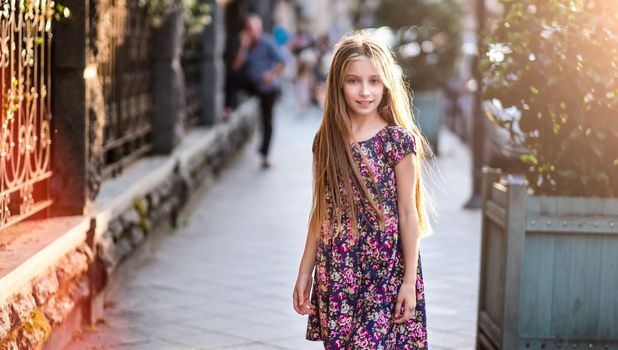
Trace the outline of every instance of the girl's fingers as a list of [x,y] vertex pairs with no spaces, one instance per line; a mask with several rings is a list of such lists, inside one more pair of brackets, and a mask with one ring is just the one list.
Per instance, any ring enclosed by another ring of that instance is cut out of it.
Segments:
[[308,303],[304,305],[305,310],[305,314],[312,315],[316,314],[315,313],[315,306],[312,304]]
[[305,293],[304,297],[305,303],[304,302],[306,313],[307,314],[311,315],[315,314],[315,305],[313,305],[310,301],[310,294],[309,290],[306,290]]
[[395,318],[399,318],[401,316],[403,309],[403,301],[398,299],[395,307],[394,314]]
[[413,318],[413,317],[415,314],[416,310],[414,309],[410,310],[412,311],[404,311],[406,312],[402,315],[394,319],[394,323],[399,324],[405,323],[406,322]]
[[294,309],[297,313],[302,314],[301,310],[300,309],[300,305],[298,302],[298,295],[296,289],[295,289],[293,293],[293,307]]

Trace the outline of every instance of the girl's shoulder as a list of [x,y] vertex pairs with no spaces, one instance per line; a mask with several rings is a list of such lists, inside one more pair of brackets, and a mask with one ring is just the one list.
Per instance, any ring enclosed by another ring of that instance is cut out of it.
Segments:
[[385,128],[387,130],[384,134],[385,151],[387,152],[389,160],[395,165],[409,153],[416,153],[416,140],[413,133],[408,129],[402,126],[396,125],[390,125]]
[[398,143],[404,142],[405,143],[414,143],[415,138],[412,132],[408,129],[402,126],[398,125],[389,125],[385,128],[387,141]]

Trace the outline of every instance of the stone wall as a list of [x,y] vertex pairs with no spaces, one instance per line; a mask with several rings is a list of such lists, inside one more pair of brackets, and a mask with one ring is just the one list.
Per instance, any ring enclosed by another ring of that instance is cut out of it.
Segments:
[[89,294],[89,288],[87,270],[93,259],[92,251],[85,243],[55,262],[50,263],[50,268],[44,273],[38,276],[29,284],[10,298],[0,302],[0,349],[35,349],[40,347],[50,335],[52,329],[62,323],[74,309],[76,305],[84,301]]
[[[257,101],[249,100],[238,109],[228,123],[215,125],[200,132],[197,145],[180,145],[179,149],[166,158],[175,164],[161,182],[154,184],[153,189],[120,204],[124,208],[108,219],[103,219],[94,213],[88,234],[84,233],[88,229],[87,225],[81,229],[82,236],[75,248],[54,261],[44,261],[48,268],[33,278],[18,282],[25,286],[6,298],[0,298],[0,350],[27,349],[63,349],[75,331],[82,323],[94,323],[104,312],[102,303],[105,289],[110,279],[114,278],[114,270],[138,248],[153,232],[155,227],[167,227],[163,223],[168,221],[174,226],[179,212],[199,186],[215,178],[226,165],[251,137],[257,122]],[[45,220],[33,223],[42,232],[39,237],[46,235]],[[4,243],[0,240],[0,249],[4,251],[19,249]],[[99,236],[94,233],[98,226],[107,228]],[[128,187],[141,185],[139,180]],[[3,281],[0,273],[0,283],[16,283]],[[24,242],[37,238],[24,238]]]
[[197,187],[217,177],[220,172],[251,137],[256,127],[258,117],[256,100],[249,100],[237,110],[229,122],[215,125],[206,133],[208,141],[193,151],[170,156],[176,158],[172,173],[161,183],[155,186],[153,190],[133,199],[121,214],[111,219],[107,225],[108,229],[104,231],[96,241],[95,253],[96,259],[93,287],[95,294],[103,290],[113,272],[123,260],[130,256],[152,232],[154,227],[159,227],[168,220],[172,227],[177,225],[178,213],[188,201],[191,193],[195,193]]

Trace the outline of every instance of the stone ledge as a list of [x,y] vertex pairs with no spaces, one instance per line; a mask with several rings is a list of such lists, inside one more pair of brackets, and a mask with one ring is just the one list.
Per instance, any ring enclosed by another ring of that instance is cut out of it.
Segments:
[[129,208],[135,198],[140,198],[151,192],[167,179],[172,177],[176,169],[187,183],[194,182],[190,175],[191,171],[190,164],[207,152],[208,148],[220,139],[229,137],[230,131],[240,127],[249,120],[257,109],[257,100],[251,98],[237,109],[228,123],[221,123],[211,127],[197,127],[189,131],[183,138],[181,142],[170,155],[150,156],[138,160],[117,177],[103,182],[100,191],[94,204],[90,211],[96,218],[95,240],[108,230],[111,222]]
[[[104,182],[96,201],[86,210],[87,216],[64,217],[35,221],[26,221],[5,229],[0,236],[0,348],[49,349],[62,347],[85,317],[86,322],[91,323],[104,313],[102,304],[105,287],[115,267],[127,257],[145,240],[148,233],[167,216],[174,225],[177,213],[191,196],[191,192],[205,178],[213,180],[225,164],[248,139],[257,122],[257,101],[253,98],[236,110],[231,121],[208,128],[197,128],[190,131],[171,154],[146,157],[137,161],[118,177]],[[87,235],[93,218],[95,226],[94,248],[86,245]]]
[[28,221],[17,224],[4,230],[0,236],[0,286],[0,300],[6,300],[23,289],[27,285],[31,283],[37,276],[41,275],[61,258],[70,252],[74,250],[86,240],[86,235],[90,224],[88,218],[79,216],[48,219],[37,221]]

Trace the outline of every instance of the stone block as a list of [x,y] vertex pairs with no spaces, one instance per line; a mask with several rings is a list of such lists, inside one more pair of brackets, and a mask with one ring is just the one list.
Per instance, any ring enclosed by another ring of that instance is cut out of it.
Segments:
[[169,181],[166,181],[159,186],[158,187],[156,191],[161,198],[161,201],[164,201],[168,196],[171,191],[171,185]]
[[109,235],[104,234],[97,242],[97,255],[101,262],[105,267],[106,270],[109,274],[115,267],[115,244],[113,238]]
[[48,321],[44,316],[41,310],[37,309],[30,319],[20,328],[17,334],[16,341],[19,349],[39,349],[41,345],[50,333],[51,327]]
[[151,206],[151,207],[155,207],[159,204],[161,200],[160,196],[156,190],[149,194],[149,199]]
[[123,237],[117,241],[115,245],[115,250],[114,263],[116,264],[120,261],[121,261],[130,254],[133,250],[133,245],[130,238],[128,237]]
[[80,253],[84,255],[87,259],[89,263],[93,262],[94,260],[94,253],[90,247],[85,242],[81,244],[80,244],[76,250]]
[[68,295],[73,301],[76,304],[88,297],[90,293],[88,279],[87,274],[83,274],[83,275],[76,279],[67,289]]
[[[145,234],[143,229],[141,228],[135,227],[130,230],[130,239],[134,246],[136,246],[140,244],[144,241],[145,237]],[[148,219],[147,222],[148,227],[152,227]]]
[[41,306],[52,296],[58,291],[59,286],[59,282],[57,276],[56,271],[53,266],[49,271],[42,276],[39,280],[34,283],[32,289],[34,298],[36,302],[37,306]]
[[[10,311],[8,306],[4,305],[0,307],[0,344],[2,344],[2,340],[8,337],[12,328],[11,326]],[[0,350],[3,348],[0,345]]]
[[19,350],[16,340],[12,339],[5,339],[7,340],[2,340],[0,343],[0,350]]
[[59,283],[63,285],[67,283],[77,276],[88,270],[89,261],[87,256],[78,251],[74,251],[70,253],[61,258],[56,267],[56,272]]
[[56,295],[49,300],[43,307],[43,312],[46,318],[53,327],[58,324],[71,312],[75,305],[74,301],[70,297],[66,295]]
[[137,211],[133,209],[131,209],[124,212],[121,216],[122,222],[124,227],[123,228],[125,230],[127,226],[134,225],[138,225],[140,221],[140,217]]
[[110,224],[108,228],[108,231],[111,236],[115,239],[119,238],[122,234],[124,230],[124,227],[120,220],[113,220]]
[[26,321],[31,317],[34,312],[36,308],[36,303],[32,295],[29,290],[26,292],[22,292],[16,295],[10,305],[11,309],[10,322],[11,320],[11,328],[14,328]]

